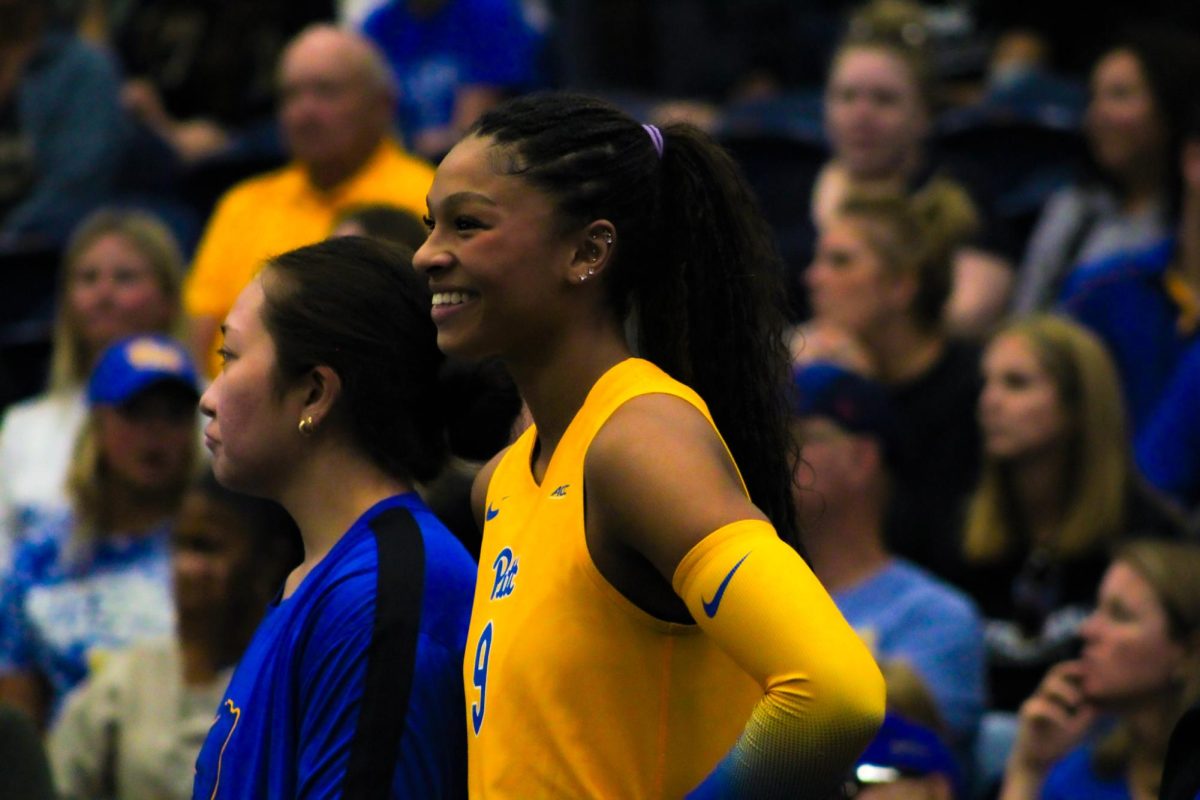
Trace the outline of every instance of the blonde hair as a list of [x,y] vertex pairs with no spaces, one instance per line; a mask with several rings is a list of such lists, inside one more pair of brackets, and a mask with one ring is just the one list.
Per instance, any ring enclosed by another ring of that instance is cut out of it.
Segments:
[[911,309],[916,322],[927,330],[940,328],[944,308],[953,285],[953,255],[977,227],[978,218],[974,205],[964,189],[953,181],[939,178],[931,181],[920,191],[910,196],[897,193],[875,194],[853,193],[842,202],[837,213],[840,218],[863,222],[862,229],[867,244],[893,275],[911,275],[918,285]]
[[924,726],[943,736],[947,735],[947,726],[929,687],[908,661],[898,658],[879,660],[879,668],[885,680],[887,692],[887,710],[900,714],[906,719]]
[[[1068,421],[1067,492],[1065,514],[1056,539],[1047,546],[1051,558],[1061,559],[1097,551],[1111,543],[1122,530],[1130,469],[1130,455],[1126,438],[1125,417],[1116,370],[1103,344],[1090,331],[1067,319],[1052,315],[1036,315],[1006,324],[991,339],[992,343],[1005,336],[1018,336],[1029,346],[1038,362],[1052,380]],[[1011,473],[1003,463],[985,456],[982,479],[970,502],[964,544],[965,557],[971,562],[993,561],[1027,544],[1015,521],[1017,513]]]
[[186,332],[181,300],[183,264],[179,248],[170,231],[155,217],[144,212],[101,209],[90,216],[77,227],[68,243],[60,272],[57,309],[53,334],[53,342],[48,387],[51,392],[70,391],[85,381],[92,366],[91,361],[97,354],[89,351],[68,302],[73,271],[86,252],[100,239],[111,234],[119,235],[147,260],[164,296],[171,307],[171,325],[167,333],[182,339]]
[[[1130,567],[1149,583],[1168,620],[1168,635],[1173,642],[1183,645],[1187,653],[1188,662],[1181,670],[1179,693],[1172,718],[1166,721],[1168,730],[1191,704],[1200,698],[1200,546],[1190,543],[1148,539],[1142,539],[1125,544],[1115,554],[1112,563],[1122,563]],[[1119,723],[1098,744],[1093,756],[1093,764],[1101,775],[1118,776],[1128,767],[1135,745],[1133,733],[1126,725]]]
[[908,70],[926,110],[933,110],[936,102],[936,81],[926,14],[919,4],[910,0],[874,0],[863,7],[850,18],[847,32],[841,41],[833,58],[835,65],[847,51],[859,49],[882,50],[896,57]]

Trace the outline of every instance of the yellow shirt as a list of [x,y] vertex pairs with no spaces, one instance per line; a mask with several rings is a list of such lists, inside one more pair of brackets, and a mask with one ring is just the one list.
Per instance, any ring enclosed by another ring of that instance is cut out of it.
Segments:
[[696,626],[663,622],[638,609],[603,578],[590,557],[584,538],[583,467],[588,444],[619,405],[640,394],[663,393],[683,398],[709,417],[697,395],[646,361],[630,359],[614,367],[595,384],[556,449],[540,486],[533,479],[529,465],[537,430],[527,430],[502,459],[489,484],[479,573],[464,666],[467,709],[470,796],[474,798],[623,798],[678,798],[697,785],[735,744],[762,693],[761,687]]
[[[389,203],[422,215],[433,176],[431,165],[403,151],[393,139],[383,141],[359,172],[329,192],[320,192],[309,182],[305,168],[295,161],[279,170],[246,180],[229,190],[217,205],[201,241],[184,289],[184,305],[189,316],[208,316],[222,321],[236,298],[267,258],[322,239],[329,234],[338,215],[348,207],[366,203]],[[220,368],[215,354],[209,365],[213,374]]]

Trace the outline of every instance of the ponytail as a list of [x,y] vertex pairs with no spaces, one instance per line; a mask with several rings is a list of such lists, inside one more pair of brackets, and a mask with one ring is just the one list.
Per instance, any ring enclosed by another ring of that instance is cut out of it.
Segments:
[[789,434],[786,395],[790,361],[784,338],[785,321],[782,267],[770,231],[740,171],[729,155],[693,126],[678,124],[664,128],[665,144],[661,168],[662,214],[662,249],[659,267],[640,273],[634,294],[640,353],[701,394],[735,458],[755,502],[772,521],[782,538],[798,547],[791,481],[794,445]]
[[783,539],[799,549],[792,500],[792,450],[786,402],[789,357],[784,342],[782,270],[770,232],[745,181],[730,157],[699,129],[681,123],[665,126],[660,136],[602,100],[553,91],[520,96],[484,114],[469,133],[487,137],[509,152],[507,169],[554,198],[563,228],[569,230],[597,219],[611,220],[617,232],[617,246],[605,280],[613,314],[632,323],[635,351],[696,391],[705,400],[745,479],[752,500],[768,516]]

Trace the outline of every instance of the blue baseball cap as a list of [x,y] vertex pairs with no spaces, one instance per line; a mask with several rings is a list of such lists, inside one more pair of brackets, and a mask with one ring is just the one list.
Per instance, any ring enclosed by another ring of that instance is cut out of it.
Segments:
[[122,405],[153,384],[172,383],[185,387],[199,396],[200,392],[197,370],[187,350],[176,340],[162,334],[142,334],[119,340],[104,351],[92,372],[87,386],[87,397],[90,405]]
[[793,372],[791,411],[794,417],[825,417],[847,432],[870,436],[879,441],[886,461],[894,465],[899,454],[899,434],[897,423],[887,391],[883,385],[831,362],[814,362],[797,367]]
[[963,788],[962,775],[954,754],[935,731],[892,712],[888,712],[881,727],[856,764],[855,775],[860,784],[882,783],[908,776],[943,775],[948,779],[956,796],[961,796]]

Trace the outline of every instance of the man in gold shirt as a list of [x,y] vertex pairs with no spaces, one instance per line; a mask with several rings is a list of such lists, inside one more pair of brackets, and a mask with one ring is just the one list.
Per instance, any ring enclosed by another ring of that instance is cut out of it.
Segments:
[[281,169],[246,180],[230,189],[220,200],[201,241],[185,287],[185,307],[192,321],[192,341],[199,361],[214,372],[219,365],[213,352],[217,328],[236,298],[266,257],[326,238],[338,214],[348,207],[366,203],[387,203],[422,214],[433,173],[431,165],[405,152],[390,132],[396,93],[388,66],[372,45],[358,34],[326,25],[316,25],[300,33],[283,53],[279,73],[281,130],[293,160]]

